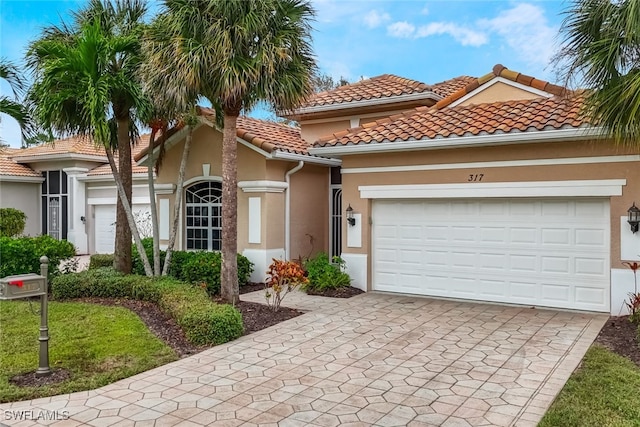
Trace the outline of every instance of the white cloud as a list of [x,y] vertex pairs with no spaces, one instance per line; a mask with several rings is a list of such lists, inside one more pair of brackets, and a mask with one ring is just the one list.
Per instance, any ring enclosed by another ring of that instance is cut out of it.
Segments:
[[548,65],[554,52],[556,36],[558,28],[550,25],[542,8],[531,4],[523,3],[509,9],[502,11],[494,19],[485,19],[478,21],[478,26],[498,35],[514,52],[519,58],[531,64]]
[[421,9],[420,14],[424,15],[428,15],[429,13],[429,9],[427,5],[426,5]]
[[383,23],[387,22],[392,19],[389,14],[384,12],[380,12],[375,9],[368,12],[364,17],[364,21],[367,27],[372,28],[370,29],[376,28],[383,24]]
[[400,21],[389,25],[386,30],[390,36],[398,38],[411,38],[415,39],[428,37],[434,35],[440,35],[445,34],[450,36],[464,46],[480,46],[488,42],[488,36],[483,32],[479,31],[452,23],[440,22],[434,22],[417,28],[412,24],[405,21]]
[[400,21],[389,25],[387,28],[387,31],[390,36],[400,38],[411,38],[415,35],[416,27],[413,25],[405,21]]
[[427,37],[433,35],[438,35],[447,34],[464,46],[480,46],[485,44],[488,42],[488,38],[485,33],[451,23],[441,22],[436,22],[423,26],[419,27],[414,37],[419,38]]

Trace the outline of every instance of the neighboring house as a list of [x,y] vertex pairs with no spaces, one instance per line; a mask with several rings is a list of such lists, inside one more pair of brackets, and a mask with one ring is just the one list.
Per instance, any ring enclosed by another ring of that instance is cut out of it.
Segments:
[[[0,154],[0,206],[17,208],[25,212],[28,218],[25,230],[26,235],[48,234],[58,239],[66,239],[74,244],[78,254],[113,252],[116,197],[115,185],[104,149],[85,138],[67,138],[53,143],[22,149],[12,149]],[[149,211],[149,196],[147,188],[147,173],[145,167],[133,166],[133,211]],[[143,136],[133,152],[138,153],[144,145],[148,145],[148,136]]]
[[[498,66],[481,78],[464,76],[431,85],[391,75],[379,76],[315,95],[307,104],[286,115],[300,124],[299,128],[243,117],[238,120],[238,249],[257,265],[252,280],[262,280],[271,258],[302,258],[323,251],[344,257],[355,287],[370,290],[605,312],[620,314],[628,292],[633,291],[634,276],[621,262],[640,258],[640,233],[631,233],[626,211],[636,200],[640,160],[636,152],[599,139],[600,131],[579,115],[582,99],[579,93],[566,93],[563,88]],[[99,152],[90,159],[76,156],[38,152],[32,155],[23,150],[0,156],[0,205],[11,205],[12,193],[29,211],[42,212],[42,227],[30,223],[30,232],[53,232],[48,225],[57,200],[68,195],[67,238],[90,252],[112,251],[115,190],[110,172]],[[222,133],[214,124],[213,111],[202,108],[200,123],[195,130],[186,174],[177,248],[189,250],[220,250],[221,226],[221,155]],[[169,138],[156,182],[161,244],[166,246],[172,221],[177,176],[186,130],[179,130]],[[147,141],[138,146],[134,202],[140,209],[149,209],[146,183]],[[67,186],[55,187],[56,171],[66,172]],[[353,210],[353,226],[344,217],[349,205]],[[42,186],[42,170],[49,184]],[[88,224],[78,223],[82,214]]]

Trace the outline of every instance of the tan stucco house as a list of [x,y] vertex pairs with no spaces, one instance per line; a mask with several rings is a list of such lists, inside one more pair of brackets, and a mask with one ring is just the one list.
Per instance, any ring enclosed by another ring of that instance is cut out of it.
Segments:
[[[627,223],[627,210],[636,200],[640,156],[635,151],[618,147],[600,138],[601,131],[580,116],[581,95],[498,65],[488,74],[479,78],[464,76],[431,85],[391,75],[382,75],[316,95],[303,106],[285,115],[299,123],[299,128],[250,118],[238,119],[239,249],[257,265],[253,280],[260,280],[272,258],[300,258],[322,251],[342,256],[357,288],[369,290],[622,314],[627,293],[634,290],[634,276],[621,262],[640,259],[640,233],[633,233]],[[54,166],[67,174],[67,194],[80,192],[69,213],[67,238],[85,242],[88,253],[113,248],[112,230],[105,228],[114,218],[115,192],[105,163],[92,166],[87,158],[74,158],[75,163],[47,163],[41,152],[34,157],[12,152],[0,157],[0,199],[2,207],[11,201],[21,172],[38,202],[37,212],[47,213],[42,204],[55,200],[56,193],[44,193],[43,179],[53,179],[41,173]],[[214,124],[211,110],[202,109],[201,122],[194,133],[181,212],[178,248],[215,250],[220,248],[221,212],[221,132]],[[167,244],[172,217],[175,185],[185,134],[182,130],[169,137],[163,163],[155,178],[162,244]],[[134,203],[148,209],[148,197],[142,171],[134,189],[141,191]],[[144,172],[148,153],[140,148],[134,158]],[[347,222],[346,208],[351,206],[353,217]],[[82,211],[86,223],[78,222]]]

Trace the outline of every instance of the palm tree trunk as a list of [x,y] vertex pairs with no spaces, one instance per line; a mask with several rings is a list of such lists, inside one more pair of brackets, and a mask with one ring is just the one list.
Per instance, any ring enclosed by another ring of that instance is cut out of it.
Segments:
[[159,240],[159,228],[157,210],[153,169],[155,165],[154,147],[157,130],[156,128],[152,128],[149,142],[148,155],[149,156],[147,173],[148,175],[148,181],[152,227],[153,249],[153,276],[159,276],[161,272]]
[[[128,274],[131,273],[132,265],[132,255],[131,246],[132,236],[130,228],[127,222],[127,216],[123,201],[119,196],[117,203],[114,261],[114,268],[118,271]],[[118,159],[119,165],[118,170],[114,172],[114,178],[118,175],[121,179],[127,204],[131,205],[132,194],[131,146],[129,136],[129,118],[117,119],[117,135],[118,151],[119,155]]]
[[146,275],[150,277],[153,275],[152,269],[143,247],[141,239],[132,213],[131,204],[127,202],[125,189],[122,178],[118,173],[112,151],[108,149],[106,151],[108,160],[113,174],[120,200],[124,201],[124,207],[126,219],[126,224],[128,224],[128,229],[130,234],[133,234],[134,241],[142,259]]
[[179,170],[174,205],[174,209],[173,222],[168,246],[166,252],[164,265],[162,273],[163,277],[167,275],[169,270],[179,224],[179,216],[181,208],[182,196],[184,184],[184,179],[192,138],[193,128],[188,125],[187,130],[188,131],[183,149],[182,157]]
[[221,286],[221,297],[226,303],[234,304],[239,301],[239,293],[237,263],[237,157],[236,124],[239,113],[235,112],[228,114],[225,110],[224,119],[222,157],[222,263]]

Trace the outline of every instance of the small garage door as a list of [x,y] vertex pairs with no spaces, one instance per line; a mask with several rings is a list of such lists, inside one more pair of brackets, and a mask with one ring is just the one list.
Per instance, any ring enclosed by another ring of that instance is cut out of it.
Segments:
[[608,312],[610,303],[609,234],[609,199],[526,199],[512,200],[490,199],[448,200],[377,200],[373,202],[372,227],[373,259],[373,286],[375,290],[467,299]]
[[[95,253],[114,253],[115,236],[116,205],[96,205],[94,211],[94,231]],[[144,214],[151,211],[148,204],[135,204],[133,207],[134,216],[138,222],[145,221],[146,215]],[[142,228],[146,229],[143,224],[139,224],[139,229]]]

